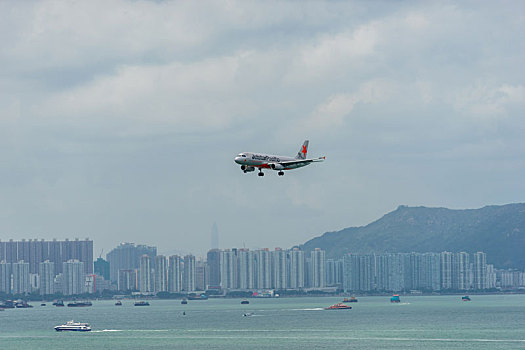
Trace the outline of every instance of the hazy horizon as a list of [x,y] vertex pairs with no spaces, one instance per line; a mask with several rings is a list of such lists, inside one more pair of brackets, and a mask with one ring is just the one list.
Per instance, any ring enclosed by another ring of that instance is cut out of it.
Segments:
[[[181,250],[201,257],[210,248],[212,224],[217,223],[220,247],[287,248],[329,231],[368,224],[401,205],[469,209],[524,201],[525,98],[523,34],[525,2],[377,2],[125,1],[94,1],[84,2],[36,1],[5,1],[0,3],[1,48],[0,58],[0,239],[94,239],[94,258],[124,241],[157,246],[159,253]],[[243,150],[294,156],[305,139],[310,139],[309,157],[326,156],[326,162],[287,172],[284,178],[269,170],[261,179],[255,173],[243,174],[232,158]]]

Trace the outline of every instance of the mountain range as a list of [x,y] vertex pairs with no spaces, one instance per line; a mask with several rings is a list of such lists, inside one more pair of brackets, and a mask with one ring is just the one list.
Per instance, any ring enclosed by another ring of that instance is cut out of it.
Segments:
[[325,250],[328,258],[341,258],[345,253],[426,252],[439,252],[443,251],[458,252],[463,251],[471,253],[481,251],[487,253],[487,263],[493,264],[497,268],[516,268],[525,271],[525,202],[498,206],[488,206],[478,209],[455,210],[444,208],[415,207],[401,206],[366,226],[346,228],[336,232],[329,232],[308,241],[300,247],[307,252],[317,247]]

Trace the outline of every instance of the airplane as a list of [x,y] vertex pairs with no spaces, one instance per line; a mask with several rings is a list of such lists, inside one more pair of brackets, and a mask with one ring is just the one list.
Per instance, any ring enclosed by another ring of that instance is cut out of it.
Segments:
[[308,148],[309,140],[306,140],[295,157],[294,158],[286,156],[278,156],[248,152],[244,152],[237,155],[234,159],[236,163],[241,165],[241,169],[244,173],[253,172],[257,168],[259,169],[258,176],[264,176],[262,169],[264,168],[278,171],[279,176],[284,176],[284,170],[290,170],[306,166],[313,162],[321,162],[325,160],[325,157],[321,157],[313,159],[307,159],[306,157]]

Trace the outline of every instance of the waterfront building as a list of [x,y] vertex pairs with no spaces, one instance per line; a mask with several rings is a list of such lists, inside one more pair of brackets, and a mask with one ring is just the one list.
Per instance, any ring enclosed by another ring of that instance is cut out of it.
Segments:
[[154,289],[154,285],[152,269],[151,257],[145,254],[140,257],[139,262],[139,271],[138,269],[139,277],[139,291],[142,293],[151,293]]
[[196,265],[196,261],[195,256],[191,254],[184,256],[184,260],[183,265],[184,263],[183,276],[183,290],[187,292],[191,292],[196,290],[195,285]]
[[227,249],[220,252],[220,273],[221,289],[233,289],[237,288],[237,266],[236,262],[237,254],[237,250],[235,249],[231,250]]
[[252,289],[255,287],[254,274],[254,253],[248,249],[239,249],[237,258],[238,262],[239,280],[239,289]]
[[12,264],[12,294],[26,294],[31,292],[30,277],[30,264],[22,260]]
[[117,282],[119,270],[131,270],[139,268],[139,260],[144,255],[154,258],[157,254],[157,248],[153,246],[140,245],[136,245],[133,243],[121,243],[121,244],[109,252],[106,257],[110,265],[110,280],[115,283]]
[[1,260],[3,261],[0,261],[0,292],[7,293],[5,294],[10,294],[11,292],[11,263],[7,263],[5,260]]
[[169,257],[168,276],[168,291],[172,293],[175,292],[180,292],[182,289],[182,258],[177,255],[173,255]]
[[71,295],[80,294],[85,292],[85,272],[84,263],[76,259],[71,259],[66,262],[62,262],[62,293],[65,295]]
[[289,273],[290,279],[289,288],[296,289],[305,288],[305,261],[304,252],[297,248],[295,248],[289,252],[290,265],[290,271]]
[[482,252],[478,252],[473,254],[473,287],[478,290],[483,289],[488,289],[487,282],[487,270],[486,257],[486,253]]
[[470,267],[469,254],[465,252],[458,252],[453,255],[452,264],[452,289],[459,290],[465,290],[470,289],[471,285],[470,271]]
[[208,277],[206,262],[201,258],[197,258],[196,262],[195,279],[195,289],[199,291],[204,291],[205,289],[208,284],[207,275]]
[[54,294],[55,292],[54,286],[55,270],[55,264],[46,259],[46,261],[39,263],[40,289],[40,294],[43,295]]
[[208,280],[208,284],[207,289],[216,289],[220,288],[221,284],[221,266],[220,268],[221,251],[216,248],[208,251],[207,256]]
[[271,264],[270,253],[268,248],[264,248],[256,251],[255,254],[256,263],[254,271],[255,278],[256,284],[256,288],[261,289],[267,289],[271,288]]
[[452,273],[453,269],[452,267],[453,253],[445,251],[441,253],[440,257],[441,283],[441,289],[445,290],[452,289]]
[[168,291],[168,280],[167,261],[165,256],[161,255],[157,255],[154,259],[155,263],[154,275],[155,285],[155,292],[163,292]]
[[437,291],[441,289],[440,253],[424,253],[420,255],[422,258],[420,274],[421,288],[428,290],[433,290]]
[[288,289],[288,280],[287,257],[287,252],[280,248],[276,248],[272,253],[272,259],[273,283],[272,284],[273,288],[280,290],[281,289]]
[[326,279],[326,260],[325,251],[319,248],[315,248],[315,250],[311,252],[311,259],[310,257],[311,265],[311,282],[310,287],[317,288],[324,288]]

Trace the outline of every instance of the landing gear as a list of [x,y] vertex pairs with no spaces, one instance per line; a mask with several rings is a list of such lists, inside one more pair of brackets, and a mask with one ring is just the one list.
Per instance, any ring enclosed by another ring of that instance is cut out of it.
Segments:
[[284,175],[284,171],[279,171],[278,174],[279,176],[283,176]]
[[258,176],[262,176],[260,177],[264,176],[264,172],[263,174],[262,170],[259,170]]

